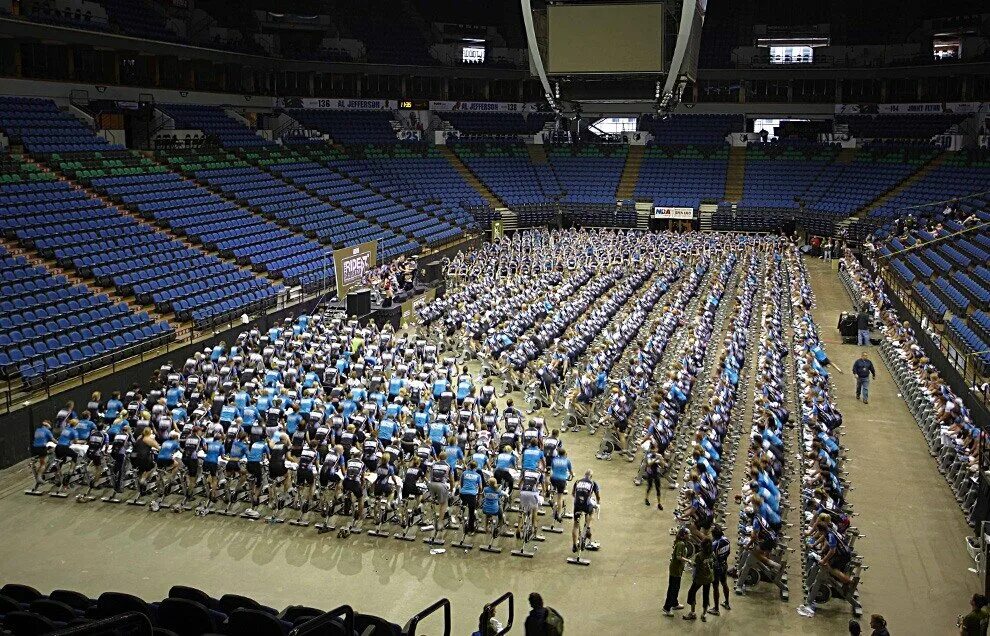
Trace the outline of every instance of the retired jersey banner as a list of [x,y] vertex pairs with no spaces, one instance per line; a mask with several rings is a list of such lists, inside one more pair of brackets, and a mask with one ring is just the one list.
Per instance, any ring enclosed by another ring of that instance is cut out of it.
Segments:
[[684,207],[665,207],[655,206],[654,211],[653,218],[660,219],[668,219],[689,220],[694,218],[695,211],[694,208]]
[[[398,100],[376,99],[354,99],[332,98],[303,98],[298,101],[303,109],[344,110],[394,110],[398,108]],[[286,107],[295,107],[289,98],[285,102]]]
[[430,110],[439,112],[450,111],[484,112],[493,113],[523,113],[536,111],[536,105],[531,103],[505,102],[461,101],[429,101]]
[[344,299],[349,292],[362,286],[367,271],[377,266],[377,239],[354,246],[335,250],[333,255],[338,299]]

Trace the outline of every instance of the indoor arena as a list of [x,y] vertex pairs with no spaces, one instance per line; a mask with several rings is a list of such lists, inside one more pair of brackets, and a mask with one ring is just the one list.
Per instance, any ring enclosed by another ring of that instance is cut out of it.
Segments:
[[990,6],[970,0],[879,2],[520,0],[0,0],[0,634],[98,636],[546,636],[659,633],[986,636],[990,615],[990,299]]

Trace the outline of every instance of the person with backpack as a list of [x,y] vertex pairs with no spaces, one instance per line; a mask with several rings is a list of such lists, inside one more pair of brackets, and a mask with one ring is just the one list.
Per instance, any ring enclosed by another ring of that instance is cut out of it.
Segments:
[[531,610],[525,621],[525,636],[562,636],[564,627],[564,621],[561,615],[555,609],[545,606],[542,596],[534,591],[528,598]]
[[678,596],[685,564],[690,563],[688,556],[692,548],[688,540],[688,528],[681,528],[676,536],[670,561],[668,585],[663,611],[665,616],[673,616],[673,610],[679,610],[685,607],[678,602]]

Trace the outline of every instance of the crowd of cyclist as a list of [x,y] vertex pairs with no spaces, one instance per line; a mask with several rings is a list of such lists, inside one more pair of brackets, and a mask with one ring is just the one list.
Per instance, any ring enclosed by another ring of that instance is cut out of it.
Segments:
[[[839,585],[854,586],[839,430],[843,421],[830,396],[829,363],[810,312],[814,299],[796,248],[781,239],[721,235],[532,230],[456,257],[448,268],[449,293],[420,308],[421,330],[414,336],[325,314],[300,317],[266,331],[246,330],[229,347],[221,343],[176,366],[164,365],[145,390],[137,386],[104,399],[97,393],[79,414],[71,403],[37,429],[32,442],[37,492],[48,482],[56,495],[73,488],[81,501],[104,489],[110,502],[125,499],[159,508],[230,513],[277,522],[291,515],[343,516],[349,524],[384,514],[400,527],[453,525],[463,515],[466,533],[482,530],[481,516],[496,528],[513,525],[517,536],[533,529],[541,502],[548,502],[558,523],[569,504],[574,515],[572,550],[590,538],[590,521],[602,495],[589,470],[579,479],[559,433],[539,417],[528,417],[509,399],[501,409],[496,383],[501,373],[509,389],[537,383],[547,404],[559,404],[564,393],[580,404],[598,403],[619,448],[643,452],[642,475],[662,511],[660,477],[673,462],[670,451],[678,436],[687,441],[687,459],[676,513],[680,524],[670,575],[690,560],[696,576],[688,595],[693,619],[696,592],[703,596],[701,617],[728,607],[729,541],[715,520],[724,514],[727,466],[736,451],[729,430],[739,399],[754,318],[762,313],[753,379],[753,428],[738,450],[748,453],[740,500],[740,567],[780,574],[789,428],[800,429],[803,545],[808,571],[826,571]],[[457,357],[461,353],[492,363],[495,376],[474,376]],[[680,573],[668,591],[665,613],[676,609]],[[518,492],[516,524],[504,517]],[[793,348],[786,345],[785,322],[790,313]],[[816,598],[809,598],[799,611],[813,615]],[[709,609],[708,591],[715,583],[715,604]],[[745,575],[736,583],[739,594],[748,586]],[[725,313],[729,331],[718,342]],[[797,385],[786,385],[789,363]],[[801,409],[797,423],[791,405]]]
[[149,503],[150,507],[233,513],[280,523],[290,507],[304,520],[309,512],[341,514],[358,522],[366,516],[365,503],[371,499],[403,526],[453,523],[449,504],[455,499],[466,517],[466,532],[479,531],[478,511],[502,523],[514,489],[520,492],[516,530],[534,523],[540,500],[555,501],[554,513],[559,521],[572,493],[575,516],[590,515],[601,493],[588,474],[578,479],[558,433],[538,418],[526,418],[510,399],[500,410],[491,381],[481,382],[451,357],[441,357],[440,347],[423,339],[326,314],[300,317],[264,332],[254,328],[243,333],[229,347],[222,343],[194,355],[180,366],[163,365],[145,391],[137,386],[104,399],[97,393],[79,414],[70,402],[53,419],[40,424],[31,441],[37,492],[50,481],[53,494],[64,495],[74,487],[80,500],[93,500],[92,492],[108,491],[107,501],[120,501],[133,477],[133,503]]

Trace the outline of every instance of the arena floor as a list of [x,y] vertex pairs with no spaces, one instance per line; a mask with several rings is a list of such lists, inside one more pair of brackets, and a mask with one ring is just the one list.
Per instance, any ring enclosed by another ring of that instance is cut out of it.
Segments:
[[[661,613],[671,541],[672,514],[643,506],[642,490],[632,486],[634,467],[623,460],[596,462],[597,437],[574,433],[564,435],[577,473],[591,466],[603,490],[602,515],[594,532],[603,549],[591,555],[591,567],[568,566],[569,537],[550,535],[533,560],[454,549],[434,556],[425,544],[359,536],[340,540],[333,534],[317,537],[315,530],[210,516],[206,519],[130,507],[23,496],[31,477],[26,463],[3,472],[0,482],[0,580],[27,583],[43,591],[66,587],[94,595],[113,588],[151,599],[163,598],[172,584],[195,585],[212,594],[242,593],[279,608],[296,602],[328,609],[342,603],[401,622],[445,595],[453,604],[453,634],[471,633],[482,605],[510,589],[517,597],[517,634],[527,610],[525,596],[534,589],[565,616],[568,634],[654,633],[664,627],[701,633],[844,634],[849,606],[832,601],[810,620],[796,614],[800,593],[798,563],[791,561],[792,598],[785,605],[764,585],[744,598],[732,596],[733,610],[688,627],[680,618],[665,618]],[[856,402],[851,375],[836,375],[839,405],[845,415],[849,478],[855,489],[849,497],[859,514],[854,523],[868,536],[855,545],[869,566],[860,588],[866,623],[871,612],[884,614],[894,635],[955,633],[955,617],[968,609],[968,596],[980,588],[963,544],[969,531],[917,428],[877,355],[873,357],[878,371],[869,406]],[[838,344],[837,314],[851,304],[834,272],[819,260],[808,263],[819,306],[815,313],[833,360],[847,372],[861,348]],[[440,634],[436,623],[423,623],[423,633]],[[673,502],[674,491],[666,491],[666,501]],[[737,509],[730,504],[730,524]]]

